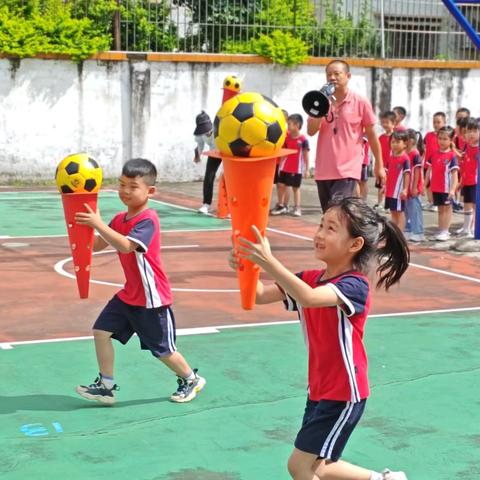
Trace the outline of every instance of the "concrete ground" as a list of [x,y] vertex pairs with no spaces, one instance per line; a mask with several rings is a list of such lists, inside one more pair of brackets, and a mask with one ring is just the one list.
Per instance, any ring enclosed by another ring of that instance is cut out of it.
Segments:
[[[480,258],[480,241],[463,239],[456,236],[452,233],[463,225],[463,212],[455,212],[450,230],[452,237],[449,241],[441,242],[435,241],[434,238],[438,230],[438,216],[436,212],[423,211],[426,241],[420,245],[441,251],[448,250],[462,254],[472,255]],[[316,185],[314,179],[307,179],[303,181],[301,189],[302,201],[302,220],[314,224],[318,224],[321,212],[318,198]],[[159,184],[159,192],[177,194],[179,193],[194,200],[197,199],[199,208],[201,206],[203,185],[201,180],[194,182],[170,183]],[[375,179],[370,177],[369,182],[368,204],[372,206],[376,203],[377,197],[377,189],[374,187]],[[214,191],[214,198],[213,205],[215,208],[217,191],[217,184]],[[272,195],[272,208],[276,200],[276,192],[274,191]]]

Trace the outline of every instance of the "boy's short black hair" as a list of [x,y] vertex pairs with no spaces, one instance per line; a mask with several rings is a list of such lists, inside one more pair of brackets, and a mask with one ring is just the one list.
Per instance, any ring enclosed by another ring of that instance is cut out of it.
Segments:
[[441,117],[445,120],[446,120],[446,116],[445,112],[441,111],[435,113],[434,112],[433,117],[437,117],[437,116]]
[[145,182],[149,186],[154,186],[156,181],[157,173],[156,167],[153,163],[146,159],[140,158],[135,158],[127,161],[124,165],[122,169],[122,175],[130,178],[141,177]]
[[295,113],[288,116],[288,121],[292,121],[294,123],[301,129],[303,125],[303,118],[301,114],[299,114]]
[[392,111],[385,111],[380,114],[380,119],[387,119],[393,122],[395,121],[396,116],[394,112]]
[[473,117],[469,117],[467,122],[466,125],[466,129],[467,131],[472,130],[478,130],[480,129],[479,120]]
[[470,110],[468,108],[464,107],[461,107],[457,109],[456,114],[457,116],[460,113],[464,113],[468,115],[469,117],[470,115]]
[[406,117],[407,112],[405,108],[401,106],[397,106],[392,109],[392,110],[399,113],[404,117]]

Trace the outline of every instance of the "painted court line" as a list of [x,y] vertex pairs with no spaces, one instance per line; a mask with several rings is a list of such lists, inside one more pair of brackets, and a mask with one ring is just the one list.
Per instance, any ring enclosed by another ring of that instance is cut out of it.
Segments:
[[[474,282],[476,283],[480,283],[480,279],[473,277],[455,273],[420,265],[415,263],[410,262],[409,265],[417,268],[426,270],[461,279]],[[276,229],[267,228],[267,230],[283,235],[305,240],[313,242],[313,239],[302,235],[294,234],[280,230]]]
[[[172,291],[177,292],[188,292],[211,293],[236,293],[240,291],[237,289],[210,289],[188,288],[172,288]],[[59,261],[54,266],[54,270],[59,274],[67,278],[76,279],[75,275],[68,272],[63,268],[65,264],[73,260],[73,257],[69,257]],[[96,280],[91,279],[89,283],[108,286],[123,287],[123,283],[118,283]],[[162,246],[161,249],[181,249],[198,248],[200,245],[180,245],[176,246]],[[98,255],[110,253],[116,253],[116,250],[104,250],[97,252],[93,252],[92,255]]]
[[[178,329],[176,332],[177,336],[183,336],[207,334],[221,333],[222,330],[256,327],[273,326],[298,324],[299,320],[292,320],[290,321],[264,322],[240,324],[228,325],[222,325],[202,327]],[[458,313],[465,312],[480,311],[480,306],[478,307],[470,307],[451,309],[428,310],[398,313],[390,313],[369,315],[369,318],[381,318],[423,315],[446,313]],[[0,350],[12,350],[15,346],[52,343],[67,342],[72,341],[91,340],[94,336],[80,336],[78,337],[73,337],[50,339],[5,342],[0,342]]]

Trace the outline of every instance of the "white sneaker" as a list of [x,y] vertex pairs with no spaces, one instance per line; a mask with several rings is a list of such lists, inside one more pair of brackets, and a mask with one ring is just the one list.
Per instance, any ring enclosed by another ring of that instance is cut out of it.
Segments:
[[410,240],[412,236],[412,232],[408,231],[404,232],[403,233],[406,240]]
[[412,242],[421,242],[425,241],[425,236],[422,234],[411,234],[409,240]]
[[382,472],[383,478],[383,480],[408,480],[406,475],[403,471],[393,472],[388,469],[386,469]]
[[468,233],[468,229],[467,231],[464,227],[462,227],[460,228],[456,230],[455,229],[455,234],[460,235],[464,235]]
[[206,215],[210,213],[211,208],[209,204],[204,204],[198,209],[198,213],[204,214]]
[[442,231],[435,236],[435,240],[440,241],[446,241],[450,239],[450,233],[447,231]]
[[292,212],[292,215],[298,217],[299,217],[303,214],[301,212],[301,208],[299,207],[295,207]]

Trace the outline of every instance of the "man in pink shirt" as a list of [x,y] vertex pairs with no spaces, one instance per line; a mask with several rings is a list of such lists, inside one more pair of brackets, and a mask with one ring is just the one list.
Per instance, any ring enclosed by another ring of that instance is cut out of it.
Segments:
[[378,180],[383,184],[385,179],[385,172],[382,159],[381,148],[374,127],[376,118],[369,100],[348,89],[348,83],[351,77],[349,64],[342,60],[333,60],[326,66],[326,73],[327,81],[335,86],[335,98],[331,103],[329,112],[326,118],[308,118],[307,131],[309,135],[319,134],[317,145],[315,165],[315,175],[320,203],[324,212],[330,200],[336,198],[354,196],[360,176],[363,157],[363,135],[365,134],[375,159],[374,172]]

